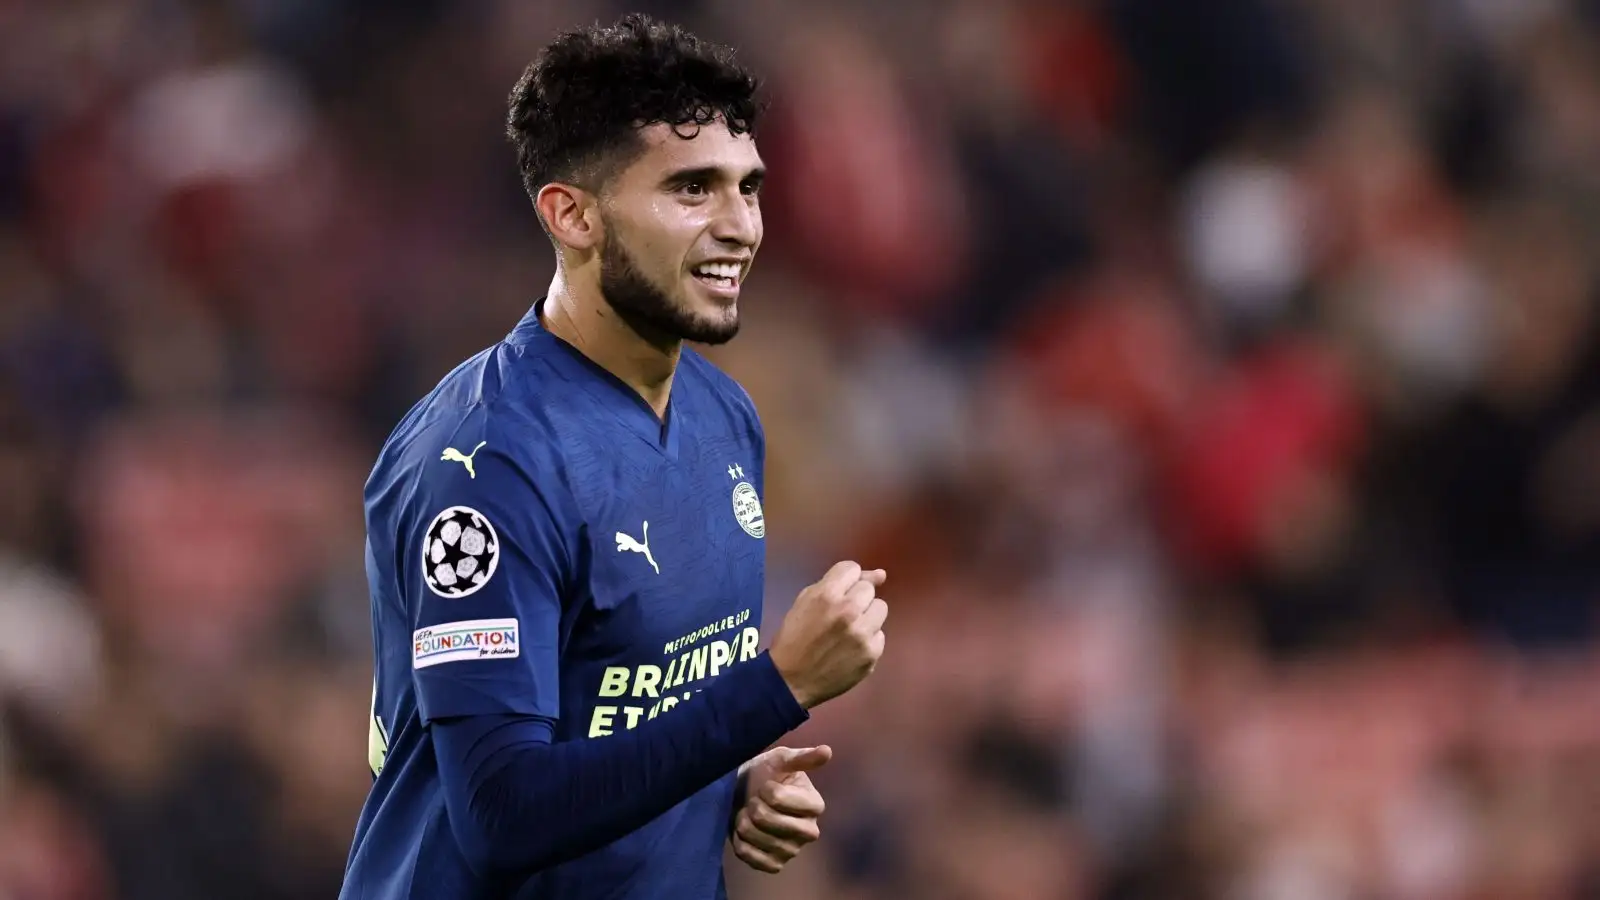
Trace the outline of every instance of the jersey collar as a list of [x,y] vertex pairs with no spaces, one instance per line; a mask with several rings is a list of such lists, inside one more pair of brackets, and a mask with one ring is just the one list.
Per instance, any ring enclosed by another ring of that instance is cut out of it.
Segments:
[[[547,330],[541,323],[541,312],[546,298],[540,297],[507,338],[507,343],[522,346],[548,346],[552,350],[541,354],[565,377],[578,384],[601,406],[611,411],[629,430],[671,460],[677,459],[680,415],[678,398],[681,379],[675,377],[664,420],[658,419],[654,411],[638,392],[570,344]],[[684,369],[680,363],[678,376]]]

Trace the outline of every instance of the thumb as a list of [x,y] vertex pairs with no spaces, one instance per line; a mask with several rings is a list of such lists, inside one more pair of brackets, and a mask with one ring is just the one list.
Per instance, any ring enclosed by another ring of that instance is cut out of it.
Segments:
[[827,745],[820,745],[815,747],[799,749],[789,748],[781,748],[775,766],[777,771],[787,773],[807,772],[820,768],[832,759],[832,749]]

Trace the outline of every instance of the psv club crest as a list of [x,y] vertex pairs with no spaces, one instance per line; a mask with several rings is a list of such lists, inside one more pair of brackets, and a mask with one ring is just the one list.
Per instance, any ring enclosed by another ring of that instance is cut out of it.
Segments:
[[763,538],[765,533],[764,517],[762,507],[756,489],[747,481],[741,481],[733,488],[732,497],[733,512],[738,522],[745,532],[757,539]]

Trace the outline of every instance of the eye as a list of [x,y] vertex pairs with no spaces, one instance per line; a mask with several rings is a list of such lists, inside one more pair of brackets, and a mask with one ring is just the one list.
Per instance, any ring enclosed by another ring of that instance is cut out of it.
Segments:
[[749,197],[755,197],[759,196],[761,189],[761,182],[753,180],[748,180],[741,183],[740,188],[742,195]]
[[708,186],[705,180],[695,179],[683,183],[679,190],[688,196],[697,197],[705,195],[708,191]]

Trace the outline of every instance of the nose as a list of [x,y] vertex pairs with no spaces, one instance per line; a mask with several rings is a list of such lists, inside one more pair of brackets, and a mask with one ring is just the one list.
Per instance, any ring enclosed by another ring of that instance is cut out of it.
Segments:
[[720,242],[741,247],[754,247],[759,244],[762,233],[762,223],[759,207],[742,193],[734,192],[722,205],[712,224],[711,236]]

